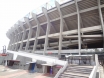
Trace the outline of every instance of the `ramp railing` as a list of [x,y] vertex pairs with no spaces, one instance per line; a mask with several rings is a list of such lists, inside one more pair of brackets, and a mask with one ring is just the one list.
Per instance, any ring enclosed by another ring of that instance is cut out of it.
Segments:
[[64,66],[58,71],[54,78],[58,78],[59,77],[61,73],[63,73],[66,68],[67,68],[68,64],[68,62],[66,61]]
[[95,54],[95,60],[96,64],[93,69],[89,77],[90,78],[96,78],[96,73],[99,65],[98,60],[98,56],[99,55]]

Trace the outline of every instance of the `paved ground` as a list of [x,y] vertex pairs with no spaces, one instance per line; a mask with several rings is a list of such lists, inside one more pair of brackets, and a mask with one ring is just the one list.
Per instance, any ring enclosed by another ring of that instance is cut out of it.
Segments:
[[15,69],[5,68],[5,67],[0,65],[0,78],[52,78],[50,77],[49,77],[45,75],[44,75],[41,73],[29,73],[28,71],[20,69]]

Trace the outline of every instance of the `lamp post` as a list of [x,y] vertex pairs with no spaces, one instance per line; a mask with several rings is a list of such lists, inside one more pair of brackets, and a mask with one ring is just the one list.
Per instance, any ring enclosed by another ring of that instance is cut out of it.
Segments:
[[4,44],[3,49],[3,54],[7,53],[6,52],[6,46]]
[[[3,49],[3,54],[6,54],[6,46],[4,44]],[[7,66],[7,59],[5,59],[5,63],[5,67]],[[6,68],[5,69],[4,67],[4,71],[7,71]],[[5,55],[5,58],[6,58],[7,55]]]

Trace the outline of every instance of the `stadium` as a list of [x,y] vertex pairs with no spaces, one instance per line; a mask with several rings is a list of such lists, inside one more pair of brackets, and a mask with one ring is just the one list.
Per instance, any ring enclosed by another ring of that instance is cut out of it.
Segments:
[[[16,22],[7,32],[6,35],[9,39],[10,41],[8,46],[7,53],[0,54],[2,59],[0,60],[0,64],[4,65],[7,60],[7,66],[13,66],[19,69],[26,69],[26,70],[38,72],[43,73],[47,73],[50,75],[54,74],[54,76],[49,78],[98,78],[97,72],[101,75],[103,71],[104,63],[104,34],[104,0],[51,0],[45,4],[36,9],[35,9],[27,14],[21,19]],[[3,50],[4,51],[7,49]],[[104,77],[103,75],[102,78]]]
[[66,2],[62,3],[60,3],[57,1],[51,0],[50,4],[47,3],[47,6],[45,6],[46,4],[33,11],[29,13],[21,19],[16,22],[8,31],[6,35],[10,40],[9,47],[8,45],[8,50],[17,51],[24,51],[41,54],[47,54],[51,53],[52,54],[57,53],[55,54],[66,53],[75,52],[81,54],[81,51],[84,49],[90,49],[103,48],[104,24],[103,20],[104,16],[104,2],[103,0],[99,1],[95,0],[77,0],[79,1],[70,0]]

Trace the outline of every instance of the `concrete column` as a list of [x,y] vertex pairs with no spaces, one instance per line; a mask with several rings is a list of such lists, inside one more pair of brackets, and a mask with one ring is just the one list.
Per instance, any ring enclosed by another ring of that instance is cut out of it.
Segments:
[[19,35],[15,27],[13,27],[13,32],[15,33],[15,37],[14,44],[15,44],[18,38],[18,34]]
[[9,39],[10,40],[8,46],[7,50],[9,50],[10,46],[11,39],[12,39],[10,34],[9,33],[10,31],[6,33],[6,35]]
[[7,49],[11,50],[12,49],[11,44],[12,46],[13,37],[11,33],[10,36],[11,34],[11,39],[9,48]]
[[14,50],[15,44],[14,43],[16,36],[14,34],[13,38],[14,37],[11,50]]
[[15,43],[18,42],[20,34],[21,33],[17,32],[16,39]]
[[21,41],[19,50],[22,50],[23,44],[23,40],[24,40],[26,35],[26,31],[25,27],[24,27],[22,22],[18,21],[20,22],[18,22],[21,27],[22,27],[23,31],[22,42]]
[[10,30],[11,40],[9,50],[12,50],[12,45],[13,39],[13,35]]
[[14,45],[17,38],[17,34],[15,32],[14,37],[13,43]]
[[9,46],[10,46],[12,39],[11,34],[8,33],[9,38],[10,42],[9,40]]
[[16,43],[17,42],[15,50],[16,52],[18,49],[19,44],[18,41],[20,40],[21,32],[18,25],[15,24],[14,28],[15,26],[15,30],[19,31],[18,32],[18,36],[17,39]]
[[55,0],[55,4],[60,15],[60,28],[59,41],[59,47],[58,56],[60,59],[60,55],[62,50],[62,41],[63,39],[62,34],[64,25],[63,20],[63,16],[60,8],[60,4],[56,1]]
[[12,45],[14,38],[13,39],[14,34],[13,36],[12,30],[10,30],[10,34],[12,38],[12,40],[10,44]]
[[80,15],[78,5],[77,0],[75,0],[75,4],[77,12],[78,25],[78,45],[79,51],[79,55],[81,55],[81,35],[80,28],[81,30],[80,23]]
[[14,51],[17,51],[18,43],[19,36],[20,34],[18,32],[17,38],[15,43],[15,47]]
[[17,42],[19,42],[20,41],[21,33],[18,34]]
[[44,14],[47,20],[47,28],[46,32],[45,41],[44,50],[43,55],[45,55],[47,49],[48,43],[48,36],[50,32],[50,25],[51,27],[50,21],[48,16],[47,9],[46,8],[42,8]]
[[28,50],[30,42],[29,39],[31,38],[32,34],[32,29],[33,31],[31,24],[30,25],[29,20],[26,16],[24,19],[27,24],[28,24],[29,28],[29,32],[27,41],[26,45],[25,50]]
[[103,17],[101,9],[100,0],[97,0],[98,4],[99,15],[102,28],[103,36],[103,49],[104,47],[104,24]]
[[20,41],[22,41],[23,32],[21,30],[21,32],[20,35],[21,33]]
[[33,52],[37,51],[36,50],[36,48],[38,41],[37,37],[38,39],[40,32],[40,24],[37,18],[36,14],[32,13],[33,20],[34,18],[37,24],[37,28],[36,35],[33,48]]
[[20,31],[18,39],[18,43],[20,40],[21,42],[22,32]]
[[[19,34],[17,33],[19,32],[16,32],[16,27],[14,25],[14,30],[16,33],[16,36],[15,43],[17,42]],[[17,44],[15,44],[14,50],[15,52],[16,50]]]
[[10,40],[8,46],[7,50],[9,48],[11,39],[9,32],[7,31],[6,35],[9,39]]
[[13,52],[15,48],[15,42],[17,38],[17,34],[12,26],[11,30],[12,28],[12,33],[14,34],[14,38],[13,42],[12,46],[13,44],[12,48]]
[[17,32],[15,32],[13,27],[9,30],[9,34],[11,38],[10,43],[8,49],[13,50],[14,50],[15,46],[15,44],[14,44],[16,40],[16,36],[17,38],[16,33]]

